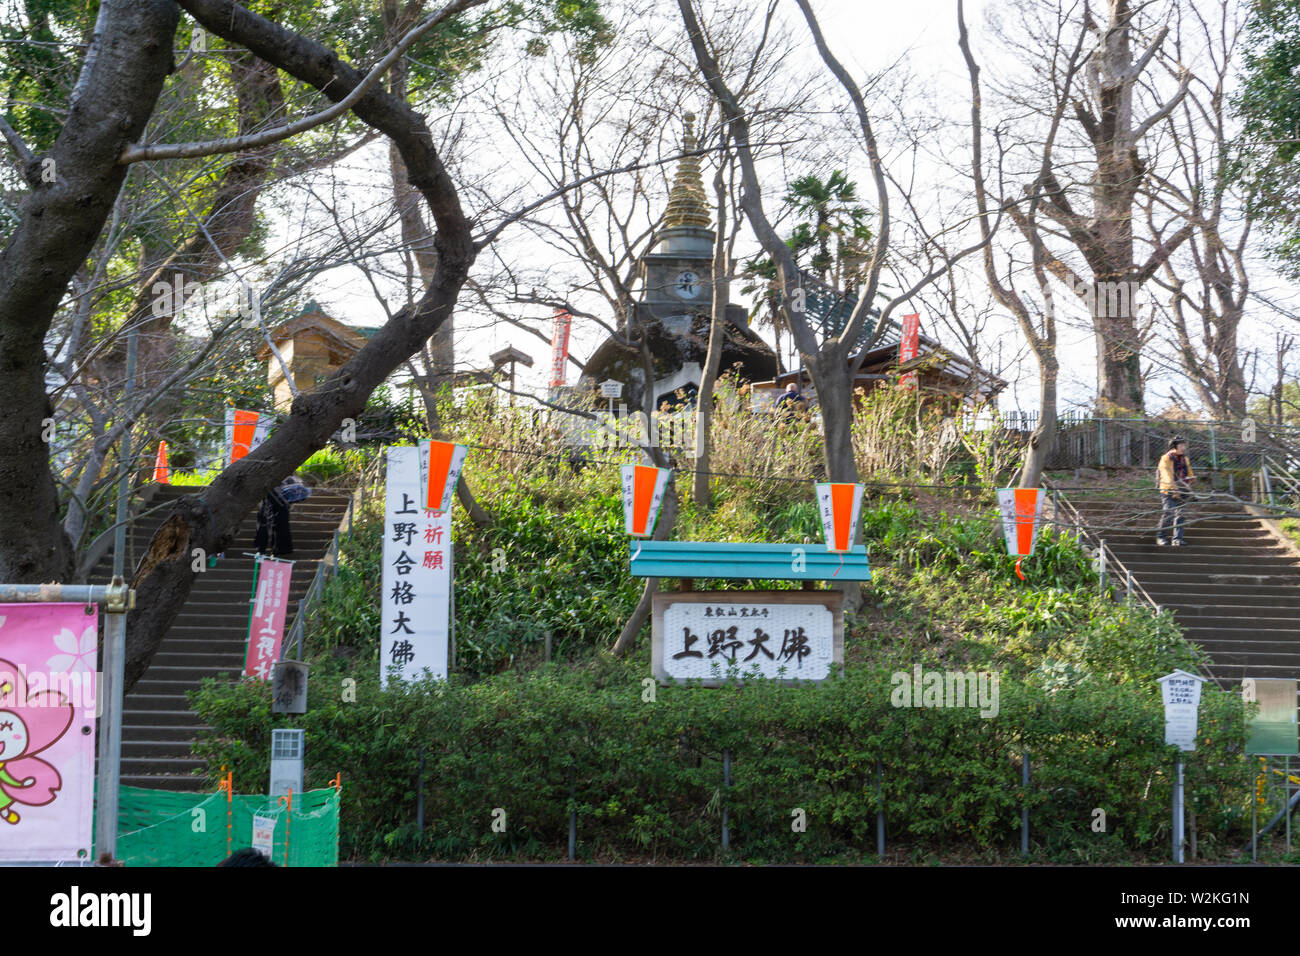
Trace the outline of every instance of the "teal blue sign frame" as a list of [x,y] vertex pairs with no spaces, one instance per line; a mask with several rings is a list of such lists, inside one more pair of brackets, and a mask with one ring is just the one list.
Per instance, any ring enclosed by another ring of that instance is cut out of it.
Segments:
[[865,545],[858,545],[847,553],[829,552],[824,544],[795,544],[684,542],[634,540],[630,542],[631,572],[633,576],[651,578],[710,578],[782,580],[870,581],[871,577]]

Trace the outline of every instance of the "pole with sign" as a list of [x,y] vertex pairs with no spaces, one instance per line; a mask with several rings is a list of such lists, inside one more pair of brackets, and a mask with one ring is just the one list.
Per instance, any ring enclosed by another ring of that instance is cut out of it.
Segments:
[[614,401],[622,397],[623,383],[611,379],[600,383],[599,387],[601,395],[609,400],[609,411],[612,417],[615,411],[614,406]]
[[[1205,679],[1197,675],[1178,669],[1159,679],[1165,712],[1165,744],[1178,746],[1181,751],[1194,751],[1198,722],[1198,711],[1202,685]],[[1176,759],[1173,804],[1173,858],[1176,863],[1183,863],[1184,815],[1183,761],[1180,754]]]

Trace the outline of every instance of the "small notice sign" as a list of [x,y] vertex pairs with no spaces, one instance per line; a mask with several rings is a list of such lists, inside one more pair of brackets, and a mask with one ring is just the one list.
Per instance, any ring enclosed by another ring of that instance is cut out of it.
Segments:
[[1159,679],[1165,711],[1166,726],[1165,743],[1175,745],[1184,751],[1194,751],[1198,724],[1198,711],[1202,685],[1206,679],[1179,669]]
[[274,831],[277,818],[258,815],[253,815],[251,847],[269,859],[272,855]]

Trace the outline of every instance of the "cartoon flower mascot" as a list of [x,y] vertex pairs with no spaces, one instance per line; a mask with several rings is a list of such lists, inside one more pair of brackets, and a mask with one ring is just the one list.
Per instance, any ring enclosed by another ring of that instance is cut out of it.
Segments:
[[63,782],[57,769],[34,755],[48,749],[67,732],[74,715],[74,708],[58,691],[44,691],[28,697],[25,676],[14,663],[0,659],[0,819],[10,824],[17,824],[21,818],[12,805],[43,806],[52,803]]

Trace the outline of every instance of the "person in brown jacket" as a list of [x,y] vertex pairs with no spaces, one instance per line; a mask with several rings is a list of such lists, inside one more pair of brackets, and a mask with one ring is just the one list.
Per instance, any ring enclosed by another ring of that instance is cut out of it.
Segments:
[[[1158,486],[1162,499],[1162,513],[1156,540],[1157,545],[1181,546],[1183,542],[1184,517],[1182,511],[1190,491],[1190,483],[1196,480],[1188,462],[1186,441],[1177,437],[1171,440],[1169,449],[1158,463]],[[1169,536],[1172,531],[1172,542]]]

